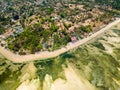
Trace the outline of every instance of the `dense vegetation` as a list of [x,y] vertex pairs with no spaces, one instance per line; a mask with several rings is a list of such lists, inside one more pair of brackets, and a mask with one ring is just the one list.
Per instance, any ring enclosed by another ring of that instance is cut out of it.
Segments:
[[95,0],[96,2],[102,5],[104,4],[105,5],[109,5],[116,9],[120,10],[120,3],[119,5],[120,1],[120,0]]

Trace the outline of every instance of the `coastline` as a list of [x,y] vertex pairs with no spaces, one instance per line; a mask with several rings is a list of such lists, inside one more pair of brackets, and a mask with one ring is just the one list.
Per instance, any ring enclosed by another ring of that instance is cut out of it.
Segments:
[[117,19],[104,27],[104,28],[101,29],[95,33],[88,37],[80,40],[74,43],[72,43],[63,48],[50,52],[46,51],[37,53],[36,54],[22,55],[18,55],[13,53],[9,50],[5,49],[4,47],[0,46],[0,54],[1,54],[6,58],[9,60],[13,61],[15,63],[20,63],[25,62],[38,60],[43,59],[51,58],[61,55],[61,54],[66,52],[77,47],[86,43],[93,39],[94,39],[99,36],[99,35],[103,33],[107,30],[111,28],[113,26],[119,23],[120,23],[120,18]]

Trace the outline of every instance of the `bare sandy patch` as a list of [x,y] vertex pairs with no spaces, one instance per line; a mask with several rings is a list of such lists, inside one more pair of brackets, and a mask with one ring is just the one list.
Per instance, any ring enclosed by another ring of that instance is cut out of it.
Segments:
[[22,83],[16,90],[41,90],[39,89],[40,83],[39,79],[32,79],[34,80],[29,81],[31,80],[27,80]]
[[78,76],[71,66],[67,66],[69,67],[64,69],[65,71],[66,80],[60,79],[60,78],[56,80],[55,81],[52,85],[51,88],[51,90],[95,90],[95,88],[86,80],[80,76]]
[[22,82],[32,78],[35,78],[37,76],[35,74],[37,69],[36,68],[33,63],[34,62],[32,62],[28,64],[22,68],[21,73],[22,73],[20,77],[19,76],[20,82]]

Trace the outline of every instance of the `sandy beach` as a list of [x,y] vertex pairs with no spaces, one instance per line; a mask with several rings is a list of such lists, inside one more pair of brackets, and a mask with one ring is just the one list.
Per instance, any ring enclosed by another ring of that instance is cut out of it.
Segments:
[[97,32],[86,38],[80,40],[74,43],[72,43],[68,45],[64,48],[59,49],[52,52],[44,51],[45,52],[40,52],[35,54],[23,55],[19,55],[15,54],[10,51],[6,49],[1,46],[0,47],[0,53],[4,56],[9,60],[13,61],[15,63],[19,63],[26,62],[30,61],[39,60],[50,58],[52,58],[60,55],[61,54],[66,52],[79,46],[84,44],[89,41],[95,38],[103,33],[107,30],[111,28],[113,26],[119,23],[120,23],[120,18],[117,19],[111,23],[109,24],[105,27]]

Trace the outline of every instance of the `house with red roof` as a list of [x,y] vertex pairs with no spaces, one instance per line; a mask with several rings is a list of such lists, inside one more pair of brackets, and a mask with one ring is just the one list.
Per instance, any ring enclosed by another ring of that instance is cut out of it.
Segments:
[[75,36],[72,36],[70,37],[72,42],[76,42],[77,40]]

